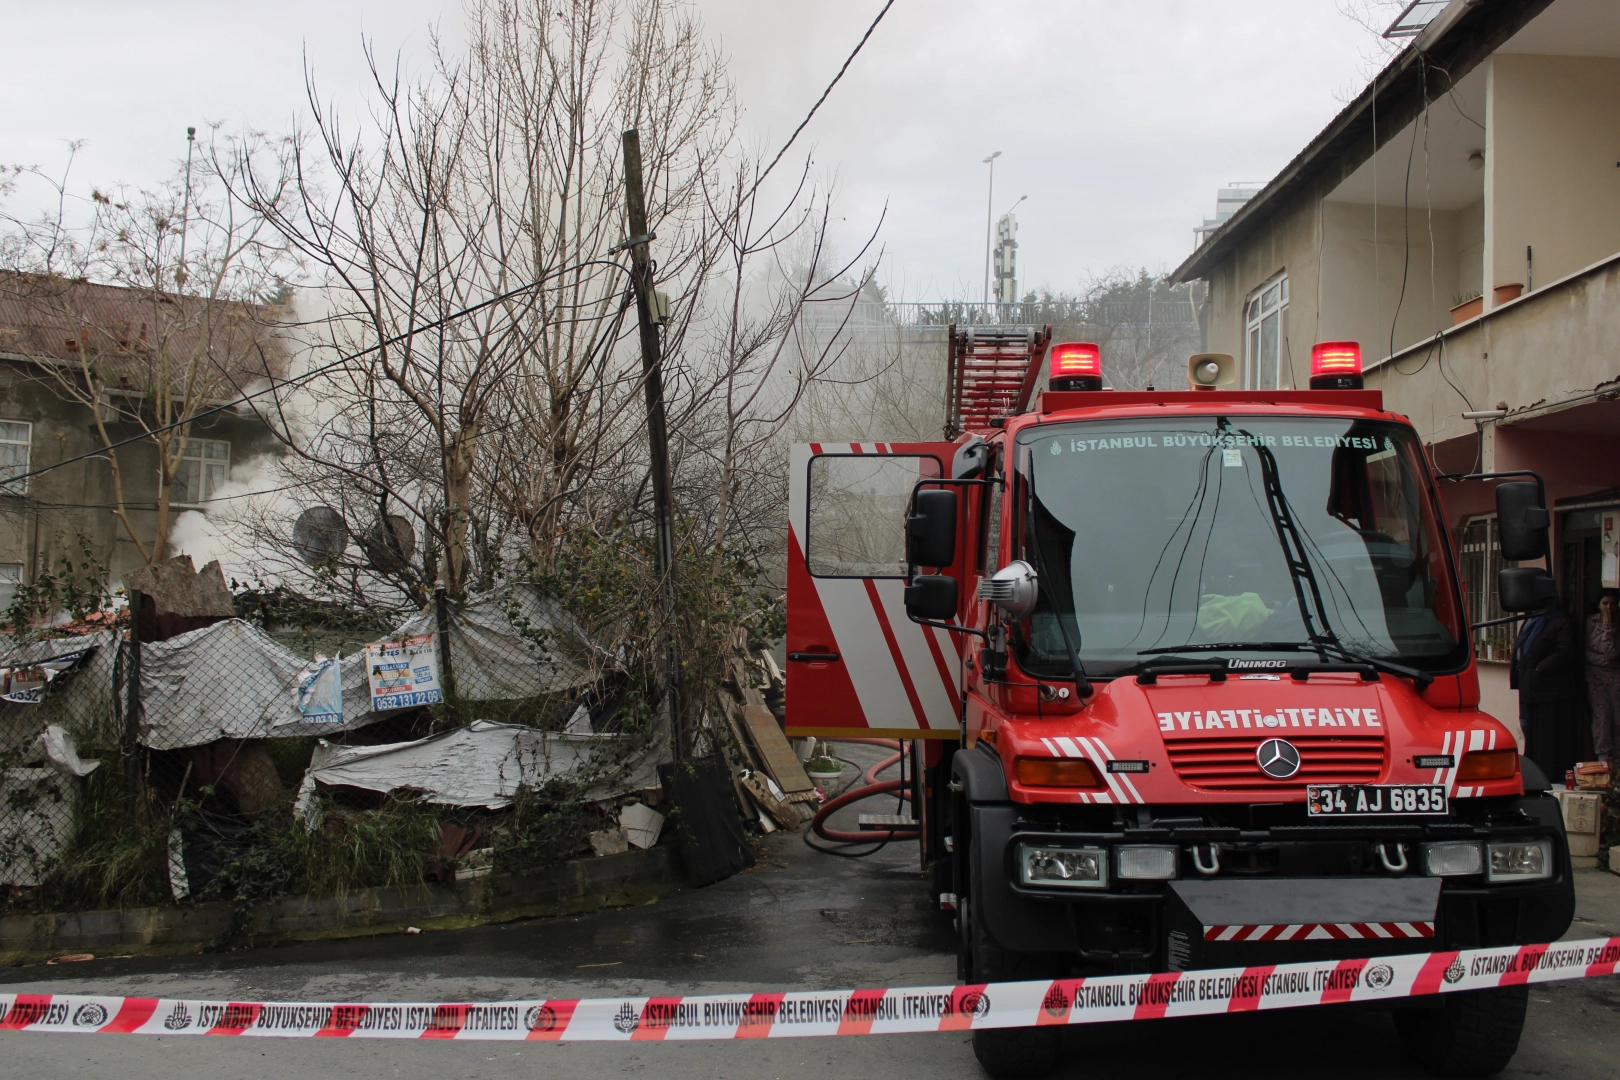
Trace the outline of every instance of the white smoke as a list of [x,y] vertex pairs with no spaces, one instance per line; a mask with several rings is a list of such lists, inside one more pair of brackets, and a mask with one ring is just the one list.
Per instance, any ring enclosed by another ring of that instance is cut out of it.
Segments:
[[[198,568],[217,558],[226,579],[250,584],[262,581],[268,586],[284,584],[286,561],[258,548],[253,531],[255,522],[284,523],[288,536],[299,513],[310,505],[310,494],[290,485],[278,454],[258,454],[238,463],[233,461],[227,481],[214,492],[207,511],[185,510],[174,519],[169,536],[169,555],[189,555]],[[329,296],[321,289],[299,289],[294,298],[294,319],[286,334],[291,355],[288,376],[292,379],[336,358],[329,348],[319,343],[319,330],[332,309]],[[293,440],[320,427],[334,412],[334,405],[296,385],[253,399],[260,413],[286,420]],[[244,388],[246,394],[267,388],[269,382],[261,380]],[[235,410],[241,417],[251,417],[254,410],[245,403]]]

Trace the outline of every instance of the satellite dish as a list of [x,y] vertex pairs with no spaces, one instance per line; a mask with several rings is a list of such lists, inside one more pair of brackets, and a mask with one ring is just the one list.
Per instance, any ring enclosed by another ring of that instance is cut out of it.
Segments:
[[332,508],[322,505],[305,510],[295,521],[292,535],[294,548],[302,560],[313,567],[342,555],[348,546],[349,532],[342,516]]
[[383,520],[369,529],[361,541],[368,558],[377,569],[387,572],[400,570],[409,564],[415,553],[415,542],[414,529],[409,519],[401,515],[387,514]]

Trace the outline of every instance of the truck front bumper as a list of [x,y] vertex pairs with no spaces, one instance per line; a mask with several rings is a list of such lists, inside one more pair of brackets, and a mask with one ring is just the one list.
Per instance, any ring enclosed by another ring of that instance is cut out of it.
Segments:
[[[1403,824],[1297,824],[1255,829],[1179,826],[1074,830],[1032,823],[1018,806],[974,805],[971,896],[986,929],[1001,947],[1014,951],[1069,955],[1081,964],[1103,964],[1121,971],[1157,971],[1294,962],[1552,941],[1565,933],[1573,917],[1574,894],[1568,850],[1554,799],[1528,796],[1504,801],[1512,812],[1480,820]],[[1100,851],[1106,881],[1090,884],[1024,881],[1020,849]],[[1547,845],[1547,876],[1534,880],[1491,880],[1489,852],[1501,844]],[[1178,851],[1173,879],[1119,880],[1119,851],[1136,846]],[[1431,845],[1478,846],[1479,872],[1439,876],[1426,873],[1425,854]]]

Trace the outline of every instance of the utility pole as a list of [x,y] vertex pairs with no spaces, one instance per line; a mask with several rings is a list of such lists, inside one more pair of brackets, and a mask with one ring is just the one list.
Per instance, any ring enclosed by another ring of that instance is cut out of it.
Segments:
[[988,312],[993,204],[993,186],[994,160],[1003,153],[998,150],[981,160],[990,166],[988,183],[983,298],[986,311]]
[[179,257],[175,273],[177,291],[183,289],[187,276],[185,265],[186,244],[189,214],[189,203],[191,195],[192,163],[196,128],[188,125],[187,132],[188,146],[186,164],[184,198],[183,202]]
[[683,761],[684,752],[680,702],[680,670],[674,621],[676,602],[673,577],[673,517],[667,431],[661,369],[661,339],[653,308],[654,298],[649,242],[652,238],[648,228],[638,131],[631,129],[623,133],[625,176],[629,237],[625,242],[632,256],[632,279],[637,308],[647,414],[656,539],[656,570],[660,580],[662,614],[665,628],[665,698],[672,728],[673,760]]

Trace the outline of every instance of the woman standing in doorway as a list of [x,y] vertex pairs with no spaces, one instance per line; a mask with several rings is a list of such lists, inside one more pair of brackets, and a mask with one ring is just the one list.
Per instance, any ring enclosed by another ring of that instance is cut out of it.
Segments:
[[1620,759],[1620,624],[1616,609],[1620,606],[1620,591],[1605,588],[1598,596],[1598,612],[1589,618],[1586,628],[1586,678],[1592,721],[1592,729],[1596,756],[1602,760]]

